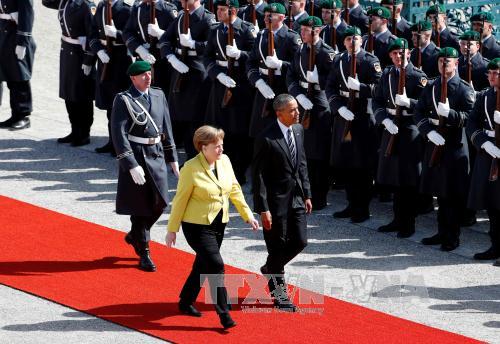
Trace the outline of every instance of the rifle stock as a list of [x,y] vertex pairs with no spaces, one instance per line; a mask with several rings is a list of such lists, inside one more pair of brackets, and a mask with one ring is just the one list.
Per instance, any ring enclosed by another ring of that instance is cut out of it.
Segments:
[[[350,75],[351,77],[356,78],[356,65],[355,42],[355,35],[353,35],[352,38],[351,54]],[[351,131],[352,121],[347,121],[346,119],[343,133],[342,142],[349,142],[352,140],[352,136]],[[348,109],[354,113],[354,109],[356,100],[356,91],[349,89]]]
[[[443,69],[441,77],[441,89],[440,102],[446,103],[447,97],[447,88],[446,67],[449,60],[445,57],[443,60]],[[436,145],[433,150],[429,163],[429,167],[435,167],[440,163],[441,159],[444,149],[444,145],[438,146]],[[444,137],[446,132],[445,121],[445,117],[437,115],[439,116],[439,122],[437,132]]]
[[[489,181],[497,181],[499,174],[499,166],[500,162],[499,160],[494,158],[491,164],[489,177]],[[496,110],[500,112],[500,77],[497,76],[497,81],[498,79],[497,85],[496,106]],[[495,145],[500,148],[500,125],[496,123],[495,124]]]
[[373,53],[374,47],[373,37],[372,26],[372,17],[370,14],[369,19],[368,37],[367,40],[367,51],[371,53]]
[[[156,21],[156,0],[149,0],[150,10],[150,23],[155,25]],[[150,35],[149,38],[150,49],[150,53],[154,55],[154,51],[157,43],[156,39],[157,38]],[[151,65],[151,80],[152,84],[154,81],[154,75],[155,75],[154,71],[154,67],[155,66]]]
[[467,75],[466,80],[472,87],[472,67],[470,51],[471,44],[471,40],[469,38],[467,41],[467,57],[466,55],[467,63]]
[[417,39],[417,65],[416,67],[420,69],[422,69],[422,60],[421,41],[421,28],[420,24],[418,24]]
[[[228,27],[228,34],[227,45],[233,45],[234,41],[234,29],[232,23],[233,19],[232,12],[232,8],[233,8],[230,4],[229,0],[226,3],[228,7],[229,20]],[[226,87],[222,101],[221,107],[226,109],[231,99],[233,94],[231,88]],[[227,60],[228,64],[227,69],[227,74],[229,77],[233,77],[234,59],[228,56],[227,55]]]
[[396,11],[396,7],[395,0],[393,0],[392,3],[392,34],[396,36],[397,36],[397,26]]
[[[315,32],[314,27],[312,27],[311,34],[311,46],[309,52],[309,61],[308,70],[312,72],[315,66],[315,47],[314,43],[315,39]],[[304,129],[308,129],[310,125],[311,117],[311,110],[305,110],[301,123]],[[308,82],[307,96],[310,100],[314,99],[314,84]]]
[[[105,12],[105,19],[104,24],[107,25],[111,25],[112,23],[112,0],[107,0],[105,4],[105,8],[103,9]],[[104,64],[103,65],[102,72],[100,77],[100,81],[101,83],[109,78],[108,75],[108,63]],[[113,41],[111,37],[106,36],[106,50],[109,57],[111,58],[112,50],[112,45]]]
[[345,10],[344,11],[344,18],[343,18],[347,25],[350,25],[350,17],[348,4],[348,0],[344,0],[343,2]]
[[[268,31],[268,47],[267,56],[273,56],[275,52],[273,51],[275,50],[274,45],[274,35],[272,29],[272,14],[269,14]],[[268,68],[268,83],[269,87],[273,88],[274,80],[275,70],[270,68]],[[266,97],[262,110],[261,117],[266,117],[268,116],[270,111],[269,108],[269,101]]]
[[[190,11],[186,0],[184,9],[184,13],[182,17],[183,22],[182,23],[182,33],[187,34],[189,30],[190,22]],[[173,92],[176,93],[180,92],[183,83],[185,79],[185,75],[177,72],[177,77],[174,85]],[[181,45],[181,61],[187,65],[188,55],[188,48]]]

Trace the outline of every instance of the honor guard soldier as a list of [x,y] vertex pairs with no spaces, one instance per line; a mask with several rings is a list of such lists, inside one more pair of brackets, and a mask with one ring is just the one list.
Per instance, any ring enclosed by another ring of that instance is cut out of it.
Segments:
[[276,121],[276,117],[272,108],[272,99],[277,95],[288,92],[286,84],[286,75],[290,66],[290,62],[302,43],[299,34],[289,28],[283,23],[285,19],[286,11],[285,7],[280,3],[273,3],[265,7],[265,19],[268,24],[271,19],[271,35],[273,35],[273,46],[274,50],[270,53],[269,37],[270,39],[269,24],[260,31],[256,39],[256,43],[251,51],[246,65],[248,78],[251,84],[257,88],[253,102],[249,133],[250,138],[255,138],[271,121]]
[[290,7],[291,9],[291,15],[293,18],[293,22],[291,26],[289,22],[288,21],[288,17],[286,22],[288,27],[289,27],[293,30],[299,34],[301,25],[300,27],[299,21],[308,17],[309,17],[309,15],[306,10],[306,0],[289,0],[291,5]]
[[95,2],[88,0],[42,0],[42,4],[46,7],[58,10],[58,18],[62,31],[60,57],[59,90],[59,97],[65,100],[66,107],[71,125],[71,134],[57,140],[60,143],[69,143],[73,146],[82,146],[90,143],[89,136],[94,114],[93,101],[95,94],[95,56],[91,50],[89,45],[92,17],[96,10]]
[[323,0],[321,3],[321,13],[323,21],[326,24],[321,31],[320,36],[325,43],[329,45],[334,49],[336,53],[342,52],[345,50],[345,46],[343,44],[343,34],[347,28],[347,24],[345,22],[341,17],[342,4],[341,0]]
[[489,12],[479,12],[479,13],[472,15],[470,21],[471,21],[473,30],[479,32],[481,36],[480,51],[483,57],[491,60],[500,56],[500,42],[498,42],[493,34],[494,16]]
[[203,62],[203,55],[206,47],[211,25],[215,23],[215,15],[210,12],[202,6],[199,0],[183,0],[182,4],[190,12],[182,11],[162,37],[159,44],[162,58],[167,60],[171,66],[172,75],[170,79],[168,102],[170,106],[174,137],[177,143],[184,146],[188,159],[194,157],[197,153],[193,145],[192,139],[195,129],[203,124],[208,98],[208,91],[211,83]]
[[145,61],[137,61],[130,65],[127,72],[131,79],[132,85],[128,90],[120,93],[115,97],[111,120],[111,126],[113,141],[119,164],[119,170],[116,203],[116,213],[123,215],[130,215],[131,223],[131,230],[125,237],[126,242],[134,247],[136,254],[140,257],[139,268],[145,271],[155,271],[156,267],[151,259],[149,251],[150,230],[162,213],[168,203],[168,176],[166,163],[169,163],[175,175],[179,175],[176,147],[173,139],[167,101],[161,89],[150,87],[151,81],[151,65]]
[[[160,38],[177,16],[177,10],[176,6],[165,0],[142,0],[133,7],[130,17],[123,32],[123,38],[130,52],[133,52],[143,60],[153,65],[152,70],[153,85],[161,88],[167,95],[169,90],[170,71],[169,64],[164,60],[161,61],[157,43]],[[154,4],[154,11],[151,10],[151,4]],[[155,18],[151,18],[154,13]]]
[[106,114],[108,121],[108,141],[104,146],[94,149],[98,153],[112,153],[114,156],[114,149],[111,140],[109,119],[110,120],[114,96],[120,92],[129,88],[130,84],[130,79],[126,73],[128,66],[133,62],[123,41],[122,32],[129,18],[135,0],[106,0],[99,3],[95,14],[92,21],[92,30],[90,38],[90,46],[94,54],[98,57],[95,104],[99,109],[106,110]]
[[[389,45],[397,38],[388,30],[388,21],[390,18],[390,11],[384,7],[376,7],[369,10],[368,13],[371,19],[371,27],[372,35],[367,35],[363,36],[363,49],[374,54],[379,60],[382,67],[383,68],[393,63],[389,57],[388,50]],[[373,43],[369,43],[371,39]]]
[[[359,3],[359,0],[346,0],[348,4],[349,8],[343,10],[341,16],[345,20],[348,25],[358,27],[363,35],[368,32],[369,18],[368,16]],[[346,18],[348,15],[348,19]]]
[[441,76],[426,85],[415,108],[415,122],[422,136],[428,140],[425,148],[421,181],[421,192],[437,196],[439,208],[437,217],[438,221],[438,234],[421,240],[424,245],[436,245],[440,244],[443,251],[451,251],[459,246],[460,222],[461,214],[466,207],[469,183],[469,158],[464,126],[474,105],[475,95],[472,87],[458,76],[458,52],[453,48],[447,47],[440,50],[438,63]]
[[[412,46],[412,42],[411,23],[406,20],[401,14],[403,10],[403,0],[382,0],[380,5],[390,10],[391,15],[388,26],[392,34],[400,38],[405,38],[408,42],[411,48]],[[396,30],[395,32],[393,28],[395,22]],[[393,11],[395,7],[396,12],[394,15]]]
[[500,58],[496,58],[488,63],[488,79],[490,87],[479,94],[467,123],[466,129],[467,133],[478,152],[473,169],[468,204],[469,208],[477,210],[487,210],[490,223],[489,233],[491,241],[491,247],[485,251],[474,255],[474,259],[483,260],[495,259],[500,257],[500,177],[498,179],[500,155],[500,97],[498,93],[500,89]]
[[361,48],[361,30],[353,26],[347,29],[344,35],[345,52],[336,56],[328,76],[326,91],[331,111],[335,116],[333,126],[332,147],[330,161],[334,168],[339,169],[345,177],[348,206],[343,210],[332,214],[336,218],[350,218],[353,223],[363,222],[369,218],[369,205],[372,195],[373,173],[376,159],[377,143],[375,118],[367,112],[368,99],[372,98],[375,87],[378,83],[382,73],[380,63],[377,57]]
[[[245,66],[249,53],[253,47],[256,35],[252,24],[244,21],[237,17],[238,0],[216,0],[218,23],[211,27],[204,57],[204,63],[212,82],[206,115],[206,123],[221,127],[226,133],[225,142],[225,151],[232,161],[236,177],[240,184],[244,184],[246,180],[245,174],[252,157],[252,144],[248,137],[249,125],[251,110],[248,100],[253,98],[254,94],[245,73]],[[229,44],[228,38],[233,38],[233,45]]]
[[[332,118],[325,92],[326,80],[335,54],[334,50],[323,41],[319,35],[322,25],[321,19],[315,16],[311,16],[300,21],[301,29],[301,38],[303,43],[292,59],[290,67],[287,72],[286,81],[288,88],[288,93],[296,98],[301,108],[302,124],[304,128],[304,145],[307,161],[309,179],[311,184],[312,200],[315,210],[320,210],[327,206],[327,195],[329,187],[329,147],[327,143],[331,141],[331,134]],[[311,57],[311,48],[314,55]]]
[[428,21],[420,21],[411,27],[414,49],[412,49],[411,56],[410,58],[413,65],[423,70],[429,79],[439,76],[438,63],[437,64],[439,49],[431,40],[432,28],[432,24]]
[[[254,26],[256,34],[265,27],[264,14],[267,3],[262,0],[249,0],[247,5],[241,9],[238,13],[238,17],[239,17],[244,21],[251,22]],[[252,13],[255,8],[255,23],[252,18]]]
[[384,126],[379,154],[377,174],[377,182],[381,185],[388,185],[394,187],[393,219],[389,224],[379,227],[378,232],[398,232],[397,237],[404,238],[411,236],[415,231],[415,218],[417,214],[418,192],[420,178],[423,141],[413,120],[413,110],[427,81],[425,73],[409,62],[410,51],[407,40],[399,37],[388,48],[389,54],[394,65],[385,68],[376,90],[373,102],[376,124]]
[[431,22],[433,27],[432,39],[437,46],[441,48],[446,47],[452,47],[458,51],[459,49],[458,38],[457,34],[449,30],[446,23],[447,19],[446,11],[444,4],[436,4],[431,6],[430,6],[426,12],[426,16],[427,20]]
[[462,54],[459,59],[459,64],[458,69],[460,78],[469,82],[476,92],[478,92],[490,86],[489,85],[487,74],[487,67],[489,60],[483,57],[479,51],[479,33],[475,31],[470,30],[465,32],[459,37],[460,49]]
[[8,128],[11,130],[18,130],[30,127],[30,121],[29,116],[32,111],[32,98],[30,82],[36,45],[32,36],[32,30],[34,18],[33,1],[31,0],[18,1],[12,0],[2,0],[0,3],[0,49],[2,52],[0,55],[0,105],[2,94],[2,81],[6,81],[10,92],[11,117],[5,121],[0,122],[0,128]]

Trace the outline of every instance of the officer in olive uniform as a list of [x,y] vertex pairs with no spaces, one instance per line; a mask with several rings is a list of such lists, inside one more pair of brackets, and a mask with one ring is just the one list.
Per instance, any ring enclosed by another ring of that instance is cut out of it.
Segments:
[[[268,3],[262,0],[251,0],[249,2],[249,3],[238,11],[238,16],[244,21],[250,22],[254,25],[256,32],[258,32],[263,29],[266,25],[265,26],[264,15],[265,9]],[[252,21],[252,7],[255,7],[256,17],[256,22],[255,25]],[[253,6],[251,4],[252,1],[255,3]]]
[[[415,108],[415,121],[422,136],[429,140],[425,148],[421,184],[421,192],[437,196],[439,208],[438,213],[438,234],[422,240],[423,245],[436,245],[441,244],[441,249],[445,251],[451,251],[459,246],[460,222],[460,216],[466,206],[469,182],[469,156],[464,127],[474,105],[475,95],[473,88],[465,81],[460,78],[457,71],[459,54],[454,48],[448,47],[440,50],[438,63],[440,72],[447,77],[447,101],[441,102],[441,88],[442,78],[436,78],[425,87]],[[435,149],[441,149],[441,155],[435,153]],[[439,120],[445,125],[439,128]],[[446,68],[442,65],[446,62]]]
[[[431,22],[433,27],[432,39],[437,46],[441,48],[446,47],[452,47],[458,51],[459,49],[458,37],[457,34],[449,30],[446,24],[447,17],[445,7],[443,4],[436,4],[431,6],[430,6],[426,12],[426,16],[427,20]],[[439,35],[436,33],[439,32]]]
[[372,36],[373,44],[373,51],[369,51],[369,35],[363,36],[363,49],[375,55],[379,60],[382,68],[384,68],[392,63],[388,53],[388,47],[397,37],[390,32],[388,28],[388,21],[390,18],[391,13],[386,7],[375,7],[367,12],[371,19],[371,29],[373,32]]
[[[437,64],[439,49],[431,40],[432,24],[428,21],[420,21],[412,26],[411,29],[413,37],[413,42],[414,48],[412,51],[410,59],[413,65],[422,69],[429,79],[439,76],[438,64]],[[421,53],[420,64],[419,63],[418,50],[420,49]],[[420,32],[420,43],[419,40],[419,30]]]
[[[389,54],[394,65],[385,68],[376,90],[373,102],[374,112],[377,124],[384,127],[379,153],[377,176],[376,180],[380,184],[394,187],[394,200],[393,205],[394,219],[389,224],[379,227],[379,232],[398,232],[397,237],[404,238],[411,236],[415,231],[415,218],[417,214],[418,190],[420,178],[423,141],[413,120],[413,110],[427,81],[425,73],[409,62],[410,51],[406,39],[398,38],[388,48]],[[404,51],[404,63],[408,62],[405,68],[404,91],[400,95],[398,89],[403,58]],[[387,149],[391,142],[392,150]],[[395,112],[397,107],[399,112]]]
[[[359,0],[348,0],[349,8],[343,10],[341,16],[350,26],[354,26],[358,27],[363,35],[368,32],[369,18],[368,16],[359,3]],[[347,13],[349,16],[349,21],[346,20]]]
[[[405,19],[401,14],[403,10],[403,0],[382,0],[380,5],[390,10],[391,15],[388,26],[391,32],[396,36],[400,38],[405,38],[408,42],[410,47],[412,47],[412,34],[410,29],[412,24]],[[396,20],[396,31],[395,33],[392,27],[393,21],[392,22],[393,14],[393,6],[395,6],[396,12],[395,18]]]
[[32,36],[32,30],[34,18],[33,4],[32,0],[19,1],[11,0],[1,0],[0,6],[0,105],[2,96],[2,81],[6,81],[10,92],[11,117],[5,121],[0,122],[0,128],[8,128],[11,130],[18,130],[30,127],[30,120],[28,116],[32,113],[32,99],[30,82],[34,57],[36,46]]
[[480,51],[482,56],[490,60],[500,56],[500,42],[498,42],[493,34],[494,16],[489,12],[480,12],[471,16],[470,20],[472,24],[473,29],[481,34],[481,46]]
[[[268,55],[269,24],[260,30],[256,39],[256,43],[250,53],[246,65],[247,75],[251,84],[257,88],[253,102],[249,133],[250,138],[254,138],[271,122],[277,120],[272,105],[272,99],[277,95],[288,92],[286,84],[286,75],[293,57],[300,47],[301,41],[299,34],[289,28],[283,23],[285,19],[286,11],[285,7],[279,3],[273,3],[266,6],[265,11],[267,23],[272,16],[272,27],[274,43],[274,54]],[[272,80],[270,81],[269,74],[269,70],[272,70]]]
[[150,229],[162,214],[168,202],[168,176],[166,163],[169,163],[175,175],[178,176],[178,168],[176,147],[173,139],[167,101],[161,89],[150,87],[151,81],[151,66],[146,61],[138,61],[130,65],[127,73],[132,81],[132,86],[126,91],[117,94],[114,101],[111,122],[111,131],[119,165],[118,183],[116,201],[116,214],[130,215],[131,223],[131,230],[125,237],[126,242],[132,245],[140,258],[139,269],[146,271],[155,271],[156,267],[151,258],[149,252]]
[[500,159],[500,147],[496,145],[499,129],[495,134],[495,129],[500,127],[500,110],[497,96],[500,88],[500,57],[491,61],[488,65],[488,78],[490,87],[479,94],[467,122],[466,131],[472,142],[478,151],[471,179],[471,184],[468,202],[468,207],[477,210],[487,209],[490,225],[489,233],[491,241],[491,247],[485,251],[474,255],[474,258],[480,260],[495,259],[500,257],[500,177],[495,180],[490,180],[490,171],[494,160],[498,167]]
[[326,24],[321,31],[320,36],[323,41],[334,49],[336,53],[342,52],[346,49],[343,43],[343,34],[347,28],[347,24],[345,22],[341,17],[342,1],[340,0],[323,0],[321,3],[321,13],[323,21]]
[[[92,31],[90,37],[90,46],[94,54],[98,57],[95,104],[99,109],[106,110],[106,115],[108,119],[108,133],[110,134],[110,124],[109,122],[114,98],[116,94],[129,88],[130,84],[130,79],[125,72],[132,61],[122,37],[122,32],[129,18],[134,0],[117,0],[112,2],[111,9],[111,15],[112,21],[110,25],[106,25],[107,9],[108,0],[99,3],[95,14],[92,21]],[[95,151],[99,153],[114,153],[110,135],[108,141],[104,146],[96,148]]]
[[[470,82],[476,92],[478,92],[490,86],[489,85],[487,74],[487,66],[489,61],[480,54],[479,49],[479,33],[475,31],[470,30],[463,33],[460,37],[460,43],[461,55],[459,59],[459,64],[458,69],[460,78]],[[471,79],[469,80],[469,62],[467,58],[468,45],[470,42],[470,63]]]
[[[335,218],[351,218],[352,223],[363,222],[369,218],[369,205],[372,194],[373,175],[376,159],[376,129],[374,116],[367,113],[367,107],[368,99],[373,97],[374,88],[378,83],[382,73],[380,63],[377,57],[361,48],[361,30],[356,27],[349,27],[344,35],[345,52],[336,56],[329,73],[326,88],[326,92],[331,111],[335,116],[333,127],[332,146],[330,162],[336,168],[343,171],[346,181],[346,190],[348,205],[344,210],[334,213]],[[351,46],[355,41],[356,71],[356,76],[351,75]],[[355,97],[351,105],[349,98],[350,90]],[[347,135],[346,126],[351,128]]]
[[95,2],[88,0],[42,0],[42,4],[49,8],[58,10],[58,18],[62,31],[60,57],[59,90],[59,97],[65,100],[66,107],[71,125],[71,134],[57,140],[60,143],[69,143],[73,146],[82,146],[90,143],[90,129],[93,122],[93,101],[95,94],[95,55],[90,49],[88,36],[90,38],[92,17],[96,10]]
[[[311,16],[300,21],[301,27],[301,37],[303,44],[293,57],[290,67],[287,72],[286,81],[289,93],[297,99],[301,109],[302,124],[304,125],[304,145],[307,161],[309,179],[311,184],[312,200],[315,210],[320,210],[327,206],[327,194],[329,187],[329,160],[330,148],[327,143],[331,141],[331,134],[332,118],[325,92],[326,80],[335,54],[334,50],[323,41],[319,35],[322,25],[321,19],[315,16]],[[309,66],[310,46],[314,44],[315,62],[313,66]],[[309,112],[309,127],[307,127],[307,116],[306,112]]]

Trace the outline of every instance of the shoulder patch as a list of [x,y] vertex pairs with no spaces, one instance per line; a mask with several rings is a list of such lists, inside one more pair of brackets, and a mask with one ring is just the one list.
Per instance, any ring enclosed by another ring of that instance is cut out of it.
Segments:
[[328,54],[331,61],[333,61],[335,57],[336,53],[335,55],[335,52],[329,52]]
[[381,67],[380,62],[375,62],[373,65],[374,68],[376,72],[380,72],[382,71]]
[[94,2],[90,2],[90,9],[93,16],[96,14],[97,8]]
[[428,81],[427,78],[423,77],[421,77],[420,80],[420,84],[424,87],[426,86]]
[[178,12],[175,8],[174,10],[173,8],[172,13],[174,16],[175,17],[177,18],[178,16]]
[[303,43],[299,35],[296,40],[297,45],[301,45]]

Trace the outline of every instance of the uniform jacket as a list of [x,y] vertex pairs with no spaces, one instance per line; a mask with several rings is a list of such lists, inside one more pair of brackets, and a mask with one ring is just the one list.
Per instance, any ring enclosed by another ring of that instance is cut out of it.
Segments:
[[321,39],[327,44],[333,48],[337,52],[343,52],[345,49],[344,42],[343,44],[344,38],[343,34],[347,28],[347,25],[344,20],[341,20],[341,23],[337,26],[336,31],[336,47],[332,40],[332,29],[331,25],[326,25],[322,30],[320,34]]
[[[260,30],[267,26],[266,25],[264,21],[264,8],[266,7],[267,3],[263,1],[261,5],[259,5],[256,9],[256,19]],[[249,22],[251,22],[251,16],[252,8],[251,4],[239,9],[238,13],[238,17],[239,17],[243,20]],[[259,1],[255,0],[256,4]]]
[[482,42],[482,56],[490,60],[491,60],[497,57],[500,57],[500,44],[495,38],[492,34],[487,39]]
[[[377,35],[373,34],[373,54],[378,57],[381,64],[382,70],[387,66],[392,64],[392,61],[389,56],[388,51],[389,46],[397,37],[392,34],[389,30],[384,32]],[[368,35],[363,36],[363,46],[364,50],[368,50]]]
[[[485,58],[478,52],[478,53],[471,57],[471,69],[472,67],[471,75],[471,79],[473,86],[476,91],[481,91],[489,86],[487,75],[487,65],[489,61]],[[460,78],[466,80],[468,77],[468,62],[466,56],[462,54],[459,58],[458,72],[459,71]]]
[[[460,53],[460,46],[458,40],[458,35],[455,33],[449,30],[449,28],[446,28],[440,32],[440,48],[449,47],[451,47],[455,49]],[[436,35],[434,30],[432,33],[431,39],[435,42],[436,42]]]
[[[366,14],[361,5],[357,5],[354,9],[349,9],[349,25],[352,26],[356,26],[361,29],[362,34],[363,34],[367,33],[368,29],[369,22],[369,18]],[[343,10],[340,17],[344,18],[345,16],[345,10]]]
[[[431,41],[428,46],[422,51],[421,56],[421,67],[427,76],[427,77],[431,79],[439,76],[439,72],[437,62],[438,64],[438,60],[439,48]],[[411,53],[410,59],[413,64],[417,67],[418,53],[418,47],[415,47]]]

